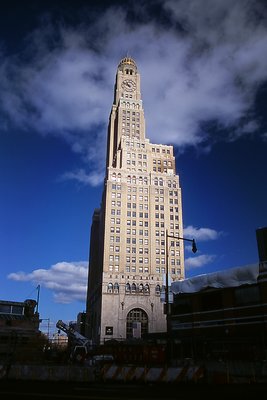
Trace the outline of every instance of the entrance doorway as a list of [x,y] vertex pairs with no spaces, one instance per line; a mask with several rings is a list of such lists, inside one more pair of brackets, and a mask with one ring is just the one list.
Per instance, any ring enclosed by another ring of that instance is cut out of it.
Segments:
[[148,318],[147,313],[143,310],[139,308],[135,308],[130,311],[127,316],[126,325],[126,338],[141,337],[142,337],[148,333]]

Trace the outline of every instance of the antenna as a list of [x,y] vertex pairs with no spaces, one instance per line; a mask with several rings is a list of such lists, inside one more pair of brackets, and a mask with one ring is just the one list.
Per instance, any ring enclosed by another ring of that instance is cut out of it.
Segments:
[[36,289],[37,289],[37,303],[36,312],[38,313],[39,300],[40,294],[40,284],[39,284]]

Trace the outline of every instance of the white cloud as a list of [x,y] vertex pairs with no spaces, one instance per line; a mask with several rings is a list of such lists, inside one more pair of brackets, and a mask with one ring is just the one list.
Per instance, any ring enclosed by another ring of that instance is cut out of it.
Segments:
[[[196,241],[197,248],[198,246],[198,241],[204,241],[217,240],[220,236],[224,234],[223,232],[219,231],[209,228],[196,228],[191,225],[184,228],[183,234],[185,238],[190,238],[188,239],[194,238]],[[185,259],[185,269],[188,270],[199,268],[207,264],[211,263],[216,259],[216,255],[200,254],[200,255],[189,257]],[[185,249],[191,252],[192,250],[191,246],[186,246]]]
[[194,238],[195,240],[202,241],[215,240],[219,238],[223,233],[210,228],[197,228],[190,225],[189,227],[184,228],[183,232],[185,237],[189,236],[189,238]]
[[[29,35],[24,58],[17,55],[3,57],[0,69],[0,102],[3,125],[9,122],[23,129],[34,130],[43,135],[55,135],[64,138],[75,152],[80,153],[83,160],[94,173],[89,177],[73,172],[72,178],[95,185],[103,174],[101,167],[105,161],[106,133],[109,112],[111,108],[116,68],[120,59],[129,51],[136,60],[140,71],[148,138],[155,143],[169,143],[181,147],[202,145],[208,148],[220,134],[220,140],[234,140],[241,136],[258,132],[260,128],[252,112],[257,89],[267,78],[267,28],[265,23],[266,9],[258,1],[236,1],[193,0],[189,1],[161,1],[162,7],[169,12],[170,23],[163,27],[150,12],[148,4],[142,4],[142,10],[135,3],[134,8],[146,19],[146,23],[127,21],[127,9],[110,7],[95,16],[95,22],[88,24],[85,16],[78,27],[56,26],[50,23]],[[204,127],[204,122],[215,121],[220,130],[215,134]]]
[[80,170],[67,172],[62,176],[62,180],[74,180],[79,182],[85,185],[90,185],[94,187],[99,185],[99,184],[103,183],[103,173],[96,171],[94,171],[88,174],[86,172],[84,169],[78,169]]
[[88,266],[88,262],[84,261],[78,262],[60,262],[53,265],[48,269],[37,269],[29,273],[22,272],[12,273],[8,275],[8,279],[16,281],[29,281],[42,286],[52,291],[55,302],[67,304],[77,300],[83,302],[85,302],[87,290]]
[[209,255],[203,254],[198,256],[192,257],[188,257],[190,258],[185,259],[185,269],[188,270],[199,268],[214,261],[216,257],[215,255]]

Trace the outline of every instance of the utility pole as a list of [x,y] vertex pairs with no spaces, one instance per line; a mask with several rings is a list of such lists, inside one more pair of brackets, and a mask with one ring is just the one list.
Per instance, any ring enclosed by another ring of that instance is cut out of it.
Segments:
[[195,239],[190,239],[176,236],[168,234],[168,230],[166,228],[166,267],[165,274],[166,279],[165,293],[166,313],[166,317],[167,339],[167,359],[169,362],[170,358],[170,353],[169,348],[171,340],[170,333],[171,335],[170,316],[170,311],[169,292],[169,243],[168,239],[171,238],[177,240],[190,241],[192,244],[192,252],[196,254],[197,250]]

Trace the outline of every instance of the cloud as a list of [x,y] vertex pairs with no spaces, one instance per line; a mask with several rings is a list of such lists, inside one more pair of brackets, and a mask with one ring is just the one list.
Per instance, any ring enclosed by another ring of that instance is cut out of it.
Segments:
[[188,257],[190,258],[185,259],[185,269],[188,270],[199,268],[214,261],[216,257],[215,255],[209,255],[203,254],[198,256],[192,257]]
[[141,76],[142,93],[147,124],[147,136],[152,142],[173,144],[183,150],[186,146],[209,147],[218,140],[235,140],[244,135],[258,134],[260,130],[259,122],[253,112],[254,101],[258,88],[267,80],[267,28],[265,23],[266,9],[261,1],[238,0],[233,3],[229,0],[223,2],[214,0],[162,1],[155,2],[159,12],[155,13],[154,6],[148,2],[141,5],[134,4],[131,10],[134,17],[129,21],[129,9],[117,6],[107,7],[91,17],[89,12],[84,12],[75,26],[57,24],[46,18],[44,24],[24,38],[24,50],[17,54],[8,55],[2,54],[2,63],[0,67],[0,118],[3,126],[15,125],[21,129],[33,130],[43,135],[59,136],[66,140],[74,151],[80,154],[92,174],[78,172],[69,173],[69,177],[93,185],[101,181],[105,159],[106,133],[109,113],[111,109],[116,68],[120,60],[128,51],[136,60]]
[[60,262],[53,265],[48,269],[37,269],[29,273],[22,272],[12,273],[8,275],[8,279],[24,282],[25,281],[30,281],[35,284],[39,284],[44,287],[52,291],[56,303],[62,303],[66,304],[77,301],[85,302],[87,290],[88,264],[85,260],[79,262]]
[[202,241],[215,240],[219,238],[223,233],[224,232],[219,232],[213,229],[207,228],[197,228],[190,225],[189,227],[184,228],[183,232],[185,237],[189,236],[189,238],[194,238],[195,240]]
[[[205,241],[216,240],[225,233],[221,231],[217,231],[213,229],[209,228],[203,228],[205,227],[199,228],[194,227],[190,225],[183,229],[184,237],[193,238],[196,240],[196,246],[198,241]],[[199,268],[204,266],[204,265],[212,263],[216,259],[216,255],[202,254],[193,257],[189,257],[185,259],[185,269],[188,270]],[[191,252],[192,250],[191,246],[186,246],[185,249]]]
[[89,185],[94,187],[97,186],[103,182],[103,173],[95,171],[92,172],[87,174],[85,170],[83,169],[78,169],[80,170],[67,172],[66,173],[62,175],[61,179],[64,180],[72,180],[77,181],[85,185]]

